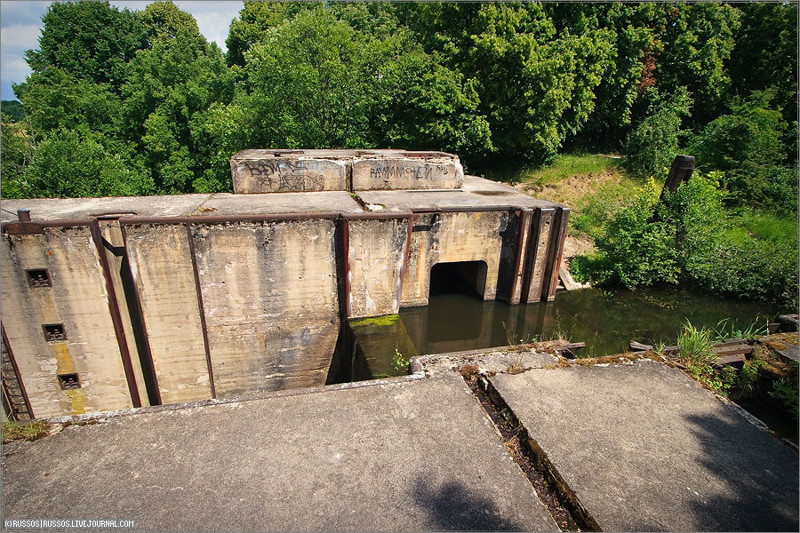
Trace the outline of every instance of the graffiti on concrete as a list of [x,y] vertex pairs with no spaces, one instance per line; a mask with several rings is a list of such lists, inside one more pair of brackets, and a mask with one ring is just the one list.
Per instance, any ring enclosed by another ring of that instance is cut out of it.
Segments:
[[324,180],[322,162],[301,160],[297,161],[252,160],[244,162],[250,173],[263,189],[285,192],[300,191],[324,191]]
[[434,177],[445,178],[451,168],[446,165],[436,165],[424,164],[416,166],[409,165],[405,162],[398,163],[393,162],[370,168],[370,178],[373,180],[379,180],[388,182],[399,179],[428,180]]

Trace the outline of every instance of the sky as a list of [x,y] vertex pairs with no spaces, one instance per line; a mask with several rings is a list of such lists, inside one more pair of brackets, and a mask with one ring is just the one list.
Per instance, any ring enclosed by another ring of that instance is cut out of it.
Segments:
[[[24,56],[26,50],[38,48],[38,41],[43,24],[41,20],[51,1],[3,0],[0,3],[0,99],[5,100],[17,99],[13,93],[12,84],[22,82],[30,72]],[[175,5],[180,9],[193,15],[197,22],[200,32],[210,41],[214,41],[225,51],[225,42],[231,21],[243,7],[243,1],[174,1]],[[113,6],[137,11],[143,9],[150,1],[132,1],[110,1]]]

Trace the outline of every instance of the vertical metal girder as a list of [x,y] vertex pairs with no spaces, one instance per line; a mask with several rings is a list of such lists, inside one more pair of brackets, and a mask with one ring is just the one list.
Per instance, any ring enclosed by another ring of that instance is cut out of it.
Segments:
[[349,224],[348,220],[343,217],[340,218],[342,247],[343,265],[343,289],[344,307],[345,318],[349,318],[352,314],[351,303],[350,259],[349,255],[350,247]]
[[35,415],[32,409],[30,401],[20,373],[19,368],[16,362],[11,345],[9,341],[3,324],[0,322],[0,330],[2,330],[2,341],[13,370],[14,376],[18,385],[28,414],[31,420],[35,419]]
[[522,291],[524,284],[525,266],[525,258],[527,251],[527,245],[530,235],[531,217],[532,213],[528,210],[516,211],[519,222],[518,225],[519,229],[517,247],[516,245],[513,275],[509,298],[509,303],[513,305],[519,304],[522,298]]
[[110,266],[104,245],[104,241],[98,220],[94,220],[90,225],[90,232],[95,245],[106,286],[109,309],[120,353],[133,407],[141,407],[141,402],[133,368],[130,354],[118,303],[116,291],[113,281]]
[[410,254],[413,234],[413,226],[419,215],[413,214],[409,216],[407,223],[407,232],[402,264],[401,264],[398,275],[399,275],[399,280],[397,288],[396,300],[398,308],[399,309],[401,301],[404,282],[404,278]]
[[556,212],[554,221],[552,225],[549,250],[548,249],[547,268],[545,276],[545,286],[542,293],[542,300],[553,301],[555,298],[559,280],[559,270],[563,255],[564,243],[567,231],[567,227],[569,214],[569,208],[563,207],[559,207]]
[[200,317],[207,368],[211,393],[212,398],[216,398],[213,369],[212,364],[210,350],[210,345],[205,314],[199,271],[196,260],[194,239],[190,224],[186,223],[185,226],[187,234],[196,291],[196,295]]
[[555,208],[536,208],[532,216],[531,224],[525,257],[523,282],[521,294],[521,301],[525,303],[533,303],[541,301],[547,273],[547,264],[548,254],[555,214]]

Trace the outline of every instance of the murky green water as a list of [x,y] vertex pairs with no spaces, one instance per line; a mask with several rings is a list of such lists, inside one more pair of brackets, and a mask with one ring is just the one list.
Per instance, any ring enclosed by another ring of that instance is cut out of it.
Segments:
[[500,302],[486,302],[464,294],[433,295],[427,307],[401,309],[400,315],[419,353],[424,354],[466,350],[563,337],[575,342],[586,342],[587,347],[578,353],[582,358],[625,352],[631,339],[648,344],[675,344],[676,336],[687,319],[697,326],[716,328],[721,320],[729,319],[728,325],[744,329],[756,322],[760,327],[780,313],[797,312],[758,302],[747,302],[695,294],[681,289],[655,289],[606,291],[594,289],[558,293],[555,302],[513,306]]

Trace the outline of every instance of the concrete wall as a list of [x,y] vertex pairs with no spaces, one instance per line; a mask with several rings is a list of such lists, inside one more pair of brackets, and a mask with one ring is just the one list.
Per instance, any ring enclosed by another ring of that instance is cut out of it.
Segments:
[[430,271],[435,264],[445,262],[484,261],[487,266],[487,274],[483,296],[485,300],[495,299],[502,245],[501,233],[507,228],[509,214],[504,211],[488,211],[486,212],[451,212],[419,215],[414,222],[408,261],[404,270],[401,300],[401,307],[427,305],[430,289]]
[[400,307],[400,287],[408,230],[408,219],[399,218],[380,220],[347,220],[349,237],[348,257],[350,288],[349,317],[363,317],[396,314]]
[[[112,410],[132,407],[132,402],[110,313],[108,294],[96,247],[88,227],[45,228],[41,234],[17,235],[5,234],[0,249],[2,264],[2,320],[35,416],[40,418],[102,410]],[[47,269],[52,287],[29,287],[25,269]],[[46,341],[42,326],[46,324],[63,324],[67,339],[59,341]],[[58,375],[78,373],[80,388],[64,390],[59,386]]]
[[324,385],[339,331],[339,310],[334,242],[334,220],[316,220],[194,225],[192,229],[208,334],[217,397],[229,397],[251,392],[320,385]]
[[162,403],[175,403],[212,398],[212,392],[205,351],[200,309],[197,294],[188,233],[185,225],[140,224],[125,227],[127,251],[140,304],[160,397]]
[[[146,217],[121,216],[118,220],[98,219],[94,233],[86,222],[42,224],[4,222],[2,257],[3,323],[36,417],[47,417],[152,404],[181,402],[324,384],[338,343],[342,318],[396,314],[400,308],[427,305],[433,267],[440,264],[456,264],[453,277],[474,277],[466,282],[479,289],[482,299],[536,302],[553,298],[557,278],[552,263],[560,259],[568,212],[550,206],[421,212],[406,209],[379,214],[302,214]],[[52,287],[29,287],[25,269],[49,269]],[[46,342],[41,325],[64,323],[67,340]],[[58,374],[78,373],[81,388],[61,390]],[[481,336],[498,333],[484,330],[484,317],[478,317]],[[264,200],[250,195],[254,211]],[[128,373],[123,363],[125,354],[131,354]],[[102,236],[99,254],[93,235]],[[449,341],[439,340],[436,347],[449,346]]]

